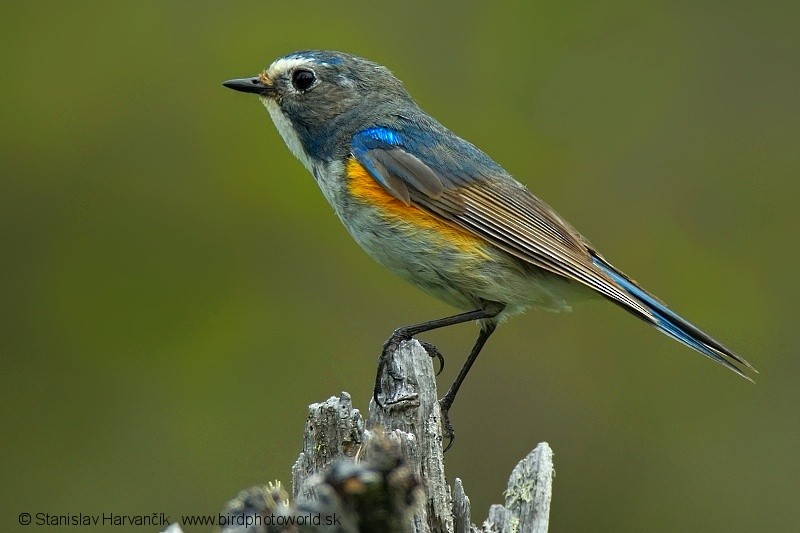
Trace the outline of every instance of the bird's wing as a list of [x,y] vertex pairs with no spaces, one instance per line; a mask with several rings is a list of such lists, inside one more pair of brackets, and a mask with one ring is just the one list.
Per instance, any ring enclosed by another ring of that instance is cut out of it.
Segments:
[[352,140],[352,155],[385,190],[408,205],[414,205],[491,243],[515,257],[545,270],[586,285],[668,335],[748,379],[728,358],[754,370],[745,360],[675,313],[608,262],[588,245],[586,240],[546,204],[537,198],[476,147],[445,130],[433,135],[429,130],[413,125],[398,129],[375,127],[357,133]]
[[472,145],[449,134],[450,145],[434,144],[433,136],[421,129],[405,128],[401,130],[379,127],[361,131],[354,136],[352,142],[353,156],[387,192],[409,205],[415,205],[493,244],[511,255],[545,270],[583,284],[645,319],[652,322],[653,315],[648,309],[619,286],[613,279],[594,264],[585,240],[549,207],[512,178],[498,165]]

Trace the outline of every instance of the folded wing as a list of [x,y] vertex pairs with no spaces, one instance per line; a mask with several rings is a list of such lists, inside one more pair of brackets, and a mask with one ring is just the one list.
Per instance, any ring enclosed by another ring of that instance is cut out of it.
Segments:
[[521,260],[589,287],[633,314],[652,324],[664,333],[738,373],[745,376],[727,357],[752,369],[749,364],[706,334],[680,317],[597,254],[583,237],[546,204],[537,198],[476,147],[446,131],[433,135],[430,130],[406,123],[402,129],[376,127],[359,132],[352,138],[352,155],[388,192],[408,205],[415,205],[482,238]]

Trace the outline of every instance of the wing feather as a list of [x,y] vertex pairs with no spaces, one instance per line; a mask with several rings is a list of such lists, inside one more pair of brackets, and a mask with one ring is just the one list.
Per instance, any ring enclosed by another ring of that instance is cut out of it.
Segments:
[[408,126],[401,131],[378,127],[363,131],[353,138],[353,155],[389,193],[485,240],[524,262],[587,286],[653,325],[664,333],[749,379],[730,359],[752,369],[746,361],[676,314],[626,276],[605,261],[584,238],[551,208],[532,194],[477,148],[444,130],[434,139],[427,130]]
[[584,239],[548,206],[507,176],[485,176],[478,182],[468,179],[463,172],[440,172],[401,146],[374,142],[374,138],[355,142],[354,157],[371,172],[379,172],[380,176],[373,176],[390,193],[409,205],[416,205],[494,244],[511,255],[545,270],[586,285],[645,319],[653,320],[649,310],[623,290],[604,272],[592,263],[589,249]]

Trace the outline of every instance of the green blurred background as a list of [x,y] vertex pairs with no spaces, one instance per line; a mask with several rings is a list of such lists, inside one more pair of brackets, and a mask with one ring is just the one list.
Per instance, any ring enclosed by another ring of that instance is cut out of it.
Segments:
[[[1,164],[2,470],[0,529],[16,531],[19,512],[213,514],[241,488],[277,478],[290,482],[290,467],[298,454],[307,405],[348,389],[361,411],[366,410],[379,346],[393,328],[453,311],[380,269],[351,241],[303,168],[289,154],[257,99],[221,88],[225,79],[256,74],[276,57],[299,48],[333,48],[366,56],[392,68],[428,112],[491,155],[581,230],[607,257],[677,309],[746,357],[761,371],[755,386],[646,327],[609,303],[588,303],[567,316],[532,312],[501,326],[473,370],[452,413],[459,440],[446,459],[447,474],[463,478],[478,524],[501,494],[512,467],[539,441],[548,441],[556,453],[552,531],[793,531],[800,527],[800,401],[797,308],[800,45],[800,9],[796,2],[617,1],[609,2],[466,3],[218,2],[3,2],[0,15]],[[449,358],[439,387],[448,385],[477,332],[468,325],[427,335]]]

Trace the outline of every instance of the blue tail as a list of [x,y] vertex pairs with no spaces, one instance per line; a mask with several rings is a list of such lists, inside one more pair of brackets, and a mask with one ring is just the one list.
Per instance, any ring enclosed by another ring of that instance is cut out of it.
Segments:
[[592,261],[598,267],[631,296],[638,301],[650,311],[652,317],[643,317],[639,312],[633,313],[640,317],[651,322],[658,330],[728,368],[748,380],[753,381],[739,368],[729,360],[733,360],[749,369],[757,372],[750,364],[717,341],[672,311],[654,297],[641,288],[632,280],[597,255],[592,254]]

